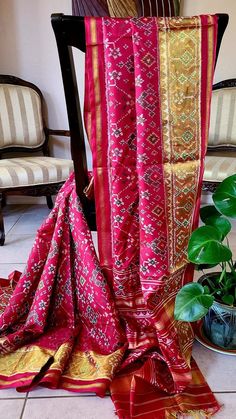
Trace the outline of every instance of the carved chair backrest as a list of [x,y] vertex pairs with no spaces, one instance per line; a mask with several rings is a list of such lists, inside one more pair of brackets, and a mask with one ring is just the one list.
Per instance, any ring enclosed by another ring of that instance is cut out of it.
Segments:
[[221,82],[214,85],[213,90],[211,106],[211,114],[208,146],[208,150],[219,150],[223,149],[228,150],[234,149],[236,152],[236,79],[231,79],[229,80],[225,80]]
[[43,99],[40,90],[33,84],[12,76],[0,75],[0,152],[23,150],[33,151],[35,149],[41,149],[46,139],[45,132],[45,126],[43,116]]

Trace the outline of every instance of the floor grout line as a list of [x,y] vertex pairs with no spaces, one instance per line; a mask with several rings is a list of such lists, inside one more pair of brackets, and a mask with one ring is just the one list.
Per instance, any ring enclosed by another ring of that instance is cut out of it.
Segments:
[[15,222],[10,228],[6,234],[6,236],[7,236],[18,222],[22,216],[23,215],[19,216],[19,217]]
[[221,391],[220,390],[218,391],[213,391],[214,394],[236,394],[236,389],[235,391],[231,390],[233,391],[223,391],[225,390]]
[[[38,396],[28,397],[29,400],[36,399],[54,398],[79,398],[84,397],[89,398],[94,397],[92,398],[96,398],[99,396],[93,395],[88,395],[80,393],[80,394],[74,396],[70,395],[66,396],[68,395],[55,396],[57,395],[53,396],[46,395],[44,396]],[[109,395],[108,395],[104,397],[109,397]]]
[[24,398],[24,403],[22,409],[21,414],[19,419],[23,419],[23,415],[24,415],[25,408],[28,398],[28,394],[27,392],[25,399]]
[[24,398],[22,397],[0,397],[0,403],[1,401],[2,400],[6,400],[4,401],[9,400],[24,400],[26,396]]

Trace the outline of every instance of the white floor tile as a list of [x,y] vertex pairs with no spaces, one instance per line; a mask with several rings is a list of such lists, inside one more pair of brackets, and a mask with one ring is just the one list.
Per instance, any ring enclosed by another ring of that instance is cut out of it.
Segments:
[[[16,390],[12,388],[13,389],[1,389],[0,392],[0,399],[4,399],[13,398],[13,399],[17,398],[24,399],[26,397],[26,393],[20,393],[16,391]],[[1,410],[1,403],[0,405],[0,412]]]
[[92,237],[95,250],[98,256],[98,245],[97,232],[95,231],[92,232]]
[[115,415],[113,405],[111,399],[108,397],[102,399],[97,397],[74,397],[70,398],[55,398],[33,399],[28,399],[26,403],[24,414],[22,419],[42,419],[42,408],[43,410],[43,419],[113,419],[117,419],[117,416]]
[[9,233],[6,237],[4,246],[0,247],[0,262],[5,263],[26,263],[33,244],[35,239],[35,234],[23,235],[13,235]]
[[6,216],[11,215],[16,215],[20,216],[22,214],[27,210],[28,210],[29,206],[27,205],[20,205],[14,204],[16,205],[8,205],[4,206],[3,210],[3,214]]
[[14,215],[8,215],[10,216],[6,217],[3,218],[4,224],[5,235],[7,235],[16,223],[19,220],[20,216]]
[[[28,393],[28,398],[38,398],[57,397],[84,397],[84,394],[82,393],[78,394],[78,393],[68,391],[60,389],[56,390],[53,390],[41,387],[38,387]],[[93,393],[87,393],[85,394],[92,397],[92,396],[96,397],[97,396]]]
[[27,207],[24,205],[8,205],[4,207],[3,211],[3,215],[5,234],[7,235],[11,229],[23,214]]
[[15,235],[21,235],[36,234],[37,231],[42,224],[48,214],[47,215],[41,214],[37,214],[36,211],[34,215],[34,213],[26,213],[21,216],[10,230],[10,234]]
[[19,419],[23,408],[24,402],[24,400],[19,400],[0,400],[0,419]]
[[200,343],[196,342],[193,349],[193,356],[212,390],[213,391],[236,391],[236,381],[235,366],[236,360],[235,356],[224,355],[217,353],[202,346]]
[[45,203],[45,205],[41,205],[41,204],[39,205],[27,205],[25,210],[24,213],[31,214],[29,213],[40,215],[44,217],[48,215],[49,214],[51,210],[50,210]]
[[232,393],[230,394],[215,394],[216,397],[219,403],[223,405],[221,409],[214,417],[216,419],[235,419],[236,417],[236,393]]
[[[19,264],[15,263],[0,263],[0,278],[5,278],[7,279],[10,273],[16,270],[22,272],[23,272],[24,269],[26,264],[24,263]],[[0,261],[1,259],[1,249],[3,248],[0,248]]]

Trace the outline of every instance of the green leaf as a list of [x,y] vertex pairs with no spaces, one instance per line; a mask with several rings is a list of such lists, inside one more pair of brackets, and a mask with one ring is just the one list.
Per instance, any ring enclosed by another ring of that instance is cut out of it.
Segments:
[[216,209],[214,205],[208,205],[206,206],[201,208],[200,211],[200,217],[203,222],[206,223],[206,221],[209,217],[216,216],[221,216],[221,213]]
[[232,218],[236,218],[236,174],[233,175],[223,180],[222,182],[217,188],[212,197],[215,205],[218,211],[224,215],[225,215]]
[[210,291],[209,287],[205,285],[203,288],[204,288],[204,294],[209,294],[210,292]]
[[222,300],[225,304],[229,305],[233,305],[234,301],[234,296],[229,294],[222,296]]
[[213,296],[206,294],[204,294],[204,290],[203,286],[197,283],[190,283],[182,287],[178,293],[176,297],[174,315],[175,319],[183,321],[193,322],[200,319],[205,316],[208,311],[209,307],[213,304],[214,300]]
[[232,253],[230,249],[226,246],[221,243],[221,235],[220,231],[216,228],[211,226],[204,226],[200,227],[193,232],[189,241],[188,250],[188,260],[196,264],[218,264],[218,263],[230,260],[232,257]]
[[235,278],[231,277],[228,277],[226,281],[226,287],[230,288],[231,287],[234,285],[235,285]]
[[214,215],[206,219],[206,225],[210,225],[217,228],[221,233],[222,237],[221,238],[222,241],[230,231],[231,229],[231,224],[226,218],[216,215]]
[[[207,280],[208,284],[209,284],[210,288],[212,291],[216,291],[218,288],[218,287],[208,276]],[[218,283],[217,279],[214,280]]]

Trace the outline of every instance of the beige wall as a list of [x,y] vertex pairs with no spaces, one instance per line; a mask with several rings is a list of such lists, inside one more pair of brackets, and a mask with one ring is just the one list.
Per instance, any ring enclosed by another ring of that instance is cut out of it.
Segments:
[[229,78],[236,78],[236,56],[235,52],[236,48],[236,0],[184,0],[182,8],[182,14],[186,16],[196,15],[200,14],[209,13],[225,13],[229,14],[229,23],[223,38],[216,69],[214,81],[217,82]]

